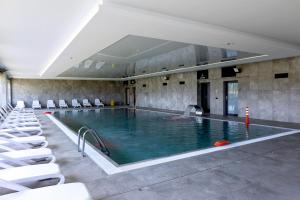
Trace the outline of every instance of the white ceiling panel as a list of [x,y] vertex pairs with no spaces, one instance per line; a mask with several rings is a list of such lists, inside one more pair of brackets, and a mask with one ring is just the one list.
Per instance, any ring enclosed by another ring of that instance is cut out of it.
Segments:
[[[213,0],[188,0],[184,1],[174,0],[103,0],[103,5],[99,6],[100,0],[28,0],[24,1],[14,0],[1,0],[0,5],[0,65],[5,65],[12,77],[25,78],[55,78],[75,65],[89,58],[99,62],[104,60],[119,65],[125,65],[134,60],[147,59],[181,47],[185,44],[189,44],[236,50],[265,56],[230,63],[235,64],[283,58],[300,55],[300,27],[297,23],[300,19],[300,0],[285,1],[281,0],[229,0],[225,1]],[[88,74],[78,74],[79,78],[88,78],[92,75]],[[140,41],[130,39],[132,35],[140,37]],[[208,66],[213,67],[224,66],[224,63]],[[121,41],[119,47],[113,45]],[[104,64],[101,70],[107,69]],[[95,55],[99,52],[103,55]]]

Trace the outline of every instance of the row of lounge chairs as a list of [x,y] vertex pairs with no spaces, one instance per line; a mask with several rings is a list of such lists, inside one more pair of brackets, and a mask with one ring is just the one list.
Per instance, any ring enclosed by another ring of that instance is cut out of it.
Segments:
[[[27,200],[34,200],[38,199],[49,200],[60,200],[64,199],[81,200],[92,200],[85,186],[81,183],[74,183],[64,184],[65,179],[60,170],[59,166],[55,163],[56,159],[51,150],[52,149],[47,148],[48,143],[45,137],[40,123],[32,109],[29,110],[14,108],[9,104],[6,106],[0,107],[0,188],[5,188],[16,192],[0,196],[0,200],[22,199]],[[55,185],[32,189],[27,185],[47,179],[56,179],[57,183],[50,182]]]
[[[71,106],[74,108],[88,107],[92,107],[92,105],[89,101],[88,99],[83,99],[82,104],[82,105],[79,103],[77,99],[72,99]],[[33,100],[32,104],[32,108],[35,109],[41,109],[42,107],[39,101],[40,100]],[[53,109],[57,108],[53,100],[47,100],[47,109]],[[67,108],[69,107],[65,100],[59,100],[58,108]],[[99,107],[104,107],[103,101],[102,103],[100,99],[95,99],[94,104],[94,106]],[[25,104],[24,101],[17,101],[17,103],[16,107],[19,109],[21,109],[25,108]]]

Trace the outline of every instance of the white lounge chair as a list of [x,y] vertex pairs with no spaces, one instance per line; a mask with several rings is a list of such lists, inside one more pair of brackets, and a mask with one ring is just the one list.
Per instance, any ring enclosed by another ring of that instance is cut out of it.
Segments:
[[75,108],[81,108],[81,104],[76,100],[78,99],[72,99],[72,107]]
[[99,99],[95,99],[95,106],[98,107],[104,107],[104,105]]
[[64,101],[66,100],[59,100],[59,107],[62,108],[68,108],[68,106],[66,102]]
[[41,135],[43,134],[43,130],[39,127],[20,127],[6,126],[2,126],[1,124],[0,129],[0,134],[3,133],[9,133],[15,135],[23,135],[27,136],[36,135]]
[[18,191],[18,192],[13,193],[0,196],[0,200],[56,200],[64,200],[68,199],[73,200],[93,200],[90,195],[84,184],[80,183],[70,183],[44,187],[35,189],[31,189],[26,187],[19,184],[14,183],[6,181],[0,180],[0,187],[6,188],[11,190]]
[[30,127],[34,126],[35,127],[39,127],[41,126],[38,120],[34,121],[34,118],[30,118],[30,120],[26,120],[26,118],[17,118],[5,117],[0,111],[0,123],[2,120],[2,123],[0,127],[7,127],[11,126],[16,127]]
[[4,127],[4,124],[8,126],[21,127],[39,127],[41,126],[39,122],[38,121],[34,121],[32,120],[28,121],[25,119],[16,119],[10,120],[12,119],[6,119],[2,117],[0,117],[1,118],[2,118],[3,123],[2,127]]
[[64,176],[61,173],[58,165],[53,163],[48,163],[50,164],[45,164],[29,165],[18,167],[9,168],[0,170],[0,180],[6,181],[8,182],[20,184],[24,184],[37,181],[49,179],[58,178],[59,180],[57,184],[63,184],[65,180]]
[[14,108],[10,103],[7,103],[7,107],[12,111]]
[[24,109],[25,107],[24,101],[19,101],[21,100],[17,101],[16,107],[14,108],[19,109]]
[[4,152],[0,153],[0,167],[5,168],[7,168],[15,166],[23,166],[32,164],[36,164],[36,162],[41,160],[46,161],[49,163],[51,163],[55,162],[56,158],[55,157],[52,153],[51,149],[45,148],[32,149],[20,150],[14,150],[10,148],[8,152],[6,147],[2,148],[0,147],[1,150],[6,150],[6,152]]
[[53,100],[48,100],[47,103],[47,109],[55,108],[54,109],[56,108],[55,104]]
[[34,112],[31,110],[10,110],[10,111],[5,109],[4,107],[3,109],[4,111],[11,116],[11,115],[13,116],[24,117],[28,117],[35,116]]
[[[14,107],[10,104],[8,102],[7,106],[10,108],[11,112],[15,112],[27,114],[28,113],[33,113],[33,110],[29,109],[26,109],[25,111],[25,106],[24,101],[17,101],[17,103],[16,107]],[[21,108],[18,108],[19,107]]]
[[33,100],[32,105],[32,109],[41,109],[41,105],[38,100]]
[[25,117],[23,118],[28,117],[32,117],[34,116],[35,118],[35,114],[33,113],[26,113],[19,111],[14,111],[16,110],[11,111],[8,109],[6,109],[3,105],[0,110],[6,117]]
[[92,106],[88,99],[83,99],[83,106],[86,107],[91,107]]
[[6,133],[0,133],[0,145],[3,146],[11,146],[15,147],[19,149],[29,149],[35,147],[35,148],[38,147],[42,148],[43,147],[47,147],[48,143],[46,140],[46,138],[42,136],[36,136],[20,137],[16,137],[13,135]]

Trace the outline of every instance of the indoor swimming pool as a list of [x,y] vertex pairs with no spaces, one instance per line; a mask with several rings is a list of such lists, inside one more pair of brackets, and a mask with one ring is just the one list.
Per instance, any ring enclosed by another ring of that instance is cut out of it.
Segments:
[[[119,166],[176,155],[194,151],[212,148],[215,142],[221,140],[228,140],[232,144],[273,135],[290,131],[291,129],[280,128],[258,125],[250,125],[247,130],[244,123],[226,121],[197,117],[184,117],[180,115],[142,110],[137,110],[125,108],[118,108],[116,109],[102,109],[78,111],[79,110],[67,111],[59,111],[54,113],[54,117],[76,133],[80,127],[85,125],[95,130],[103,140],[110,152],[109,159],[114,165]],[[89,137],[90,144],[95,145],[95,142]]]

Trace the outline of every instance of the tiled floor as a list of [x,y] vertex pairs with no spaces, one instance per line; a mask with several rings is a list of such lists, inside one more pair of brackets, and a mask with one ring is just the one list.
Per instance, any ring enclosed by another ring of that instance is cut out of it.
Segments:
[[[217,152],[158,165],[109,176],[87,157],[83,159],[77,151],[76,146],[68,137],[45,116],[40,114],[39,116],[44,125],[45,133],[52,148],[63,173],[66,177],[67,182],[84,182],[94,198],[99,199],[116,200],[120,199],[141,200],[153,199],[157,200],[162,199],[182,199],[186,200],[190,199],[225,200],[265,200],[269,199],[274,200],[288,200],[299,199],[300,193],[300,134],[296,134],[284,137]],[[299,125],[293,124],[292,128],[299,128]],[[282,126],[290,126],[283,122]]]

